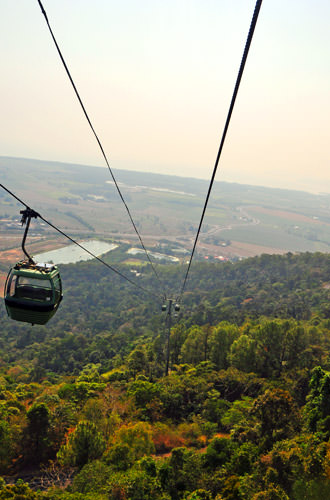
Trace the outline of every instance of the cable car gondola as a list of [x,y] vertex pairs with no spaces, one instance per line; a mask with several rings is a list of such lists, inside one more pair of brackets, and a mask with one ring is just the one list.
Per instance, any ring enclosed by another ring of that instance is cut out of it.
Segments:
[[49,264],[31,264],[27,261],[20,261],[9,272],[5,287],[5,303],[8,316],[15,320],[35,324],[45,324],[55,313],[62,298],[62,292],[60,275],[57,267]]
[[24,245],[30,223],[31,217],[38,217],[37,213],[30,209],[27,209],[22,212],[22,225],[28,219],[22,243],[22,249],[28,259],[19,262],[9,271],[5,285],[5,289],[4,293],[6,309],[9,317],[15,320],[35,324],[46,324],[55,313],[62,299],[62,290],[60,274],[57,267],[51,264],[36,264],[26,251]]

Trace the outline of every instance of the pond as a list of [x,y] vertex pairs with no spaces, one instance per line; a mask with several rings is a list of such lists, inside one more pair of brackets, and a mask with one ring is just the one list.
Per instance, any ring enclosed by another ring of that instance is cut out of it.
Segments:
[[[36,262],[43,263],[66,264],[79,262],[80,261],[84,261],[91,260],[93,257],[75,244],[72,244],[62,248],[38,254],[33,257]],[[118,245],[96,240],[79,241],[79,243],[95,255],[98,256],[113,250],[118,247]]]
[[[161,259],[167,260],[173,262],[179,262],[179,259],[176,257],[156,252],[148,252],[150,256],[154,257],[156,259],[162,260]],[[145,250],[136,248],[132,248],[127,251],[128,254],[132,255],[145,254]]]

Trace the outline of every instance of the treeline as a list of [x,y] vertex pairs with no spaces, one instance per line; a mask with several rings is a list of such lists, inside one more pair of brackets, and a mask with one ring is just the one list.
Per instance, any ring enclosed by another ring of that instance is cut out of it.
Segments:
[[[164,343],[165,314],[160,313],[162,302],[158,295],[146,295],[95,261],[61,267],[64,289],[64,297],[57,315],[44,327],[15,323],[6,318],[3,302],[0,307],[3,320],[0,341],[0,356],[4,362],[30,364],[59,373],[77,373],[88,363],[101,363],[104,371],[111,369],[131,351],[143,339],[160,339],[159,344]],[[258,320],[261,316],[309,321],[317,315],[320,319],[330,319],[330,256],[326,254],[307,254],[275,256],[265,255],[237,263],[211,264],[198,263],[193,265],[180,313],[176,321],[185,331],[194,325],[216,325],[223,320],[241,326],[247,321]],[[158,271],[164,286],[171,296],[177,295],[182,284],[183,269],[175,265],[159,266]],[[118,268],[148,289],[161,293],[157,282],[148,265],[140,267],[140,278],[129,272],[135,267],[118,264]],[[177,354],[172,354],[171,359],[178,361]],[[187,356],[180,353],[181,359],[185,360]]]

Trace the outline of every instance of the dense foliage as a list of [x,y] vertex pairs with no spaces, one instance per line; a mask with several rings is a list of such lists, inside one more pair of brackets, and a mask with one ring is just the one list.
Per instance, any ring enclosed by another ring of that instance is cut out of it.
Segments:
[[[171,330],[170,345],[170,374],[164,377],[166,361],[166,341],[165,316],[158,312],[161,303],[139,293],[94,262],[61,267],[66,294],[59,312],[46,327],[32,327],[7,320],[2,312],[0,387],[0,472],[7,481],[0,482],[0,498],[40,499],[181,500],[246,500],[277,499],[310,500],[329,497],[330,491],[330,311],[329,305],[330,256],[319,254],[286,255],[282,256],[263,256],[232,264],[197,264],[193,267],[183,307]],[[161,278],[168,289],[177,290],[180,277],[177,266],[160,267]],[[155,285],[147,265],[142,267],[141,284],[147,288]]]

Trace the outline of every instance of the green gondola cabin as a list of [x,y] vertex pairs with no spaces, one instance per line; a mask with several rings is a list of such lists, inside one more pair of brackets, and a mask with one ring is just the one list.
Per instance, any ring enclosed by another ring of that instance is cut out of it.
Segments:
[[20,261],[9,272],[6,280],[4,297],[7,311],[9,317],[15,320],[35,324],[46,324],[55,313],[62,299],[62,288],[60,275],[57,267],[51,264],[37,264],[27,261]]

